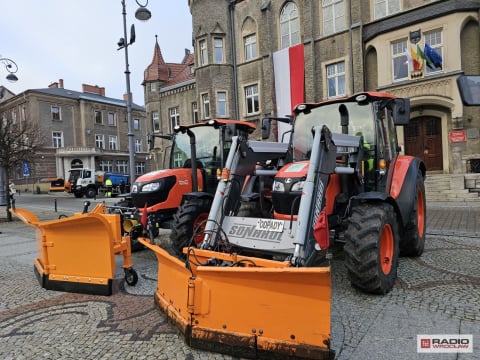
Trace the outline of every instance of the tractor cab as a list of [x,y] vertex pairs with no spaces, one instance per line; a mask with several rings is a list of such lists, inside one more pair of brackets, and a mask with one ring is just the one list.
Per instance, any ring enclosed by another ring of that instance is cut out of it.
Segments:
[[[326,125],[332,133],[347,134],[359,137],[363,148],[362,172],[365,182],[365,191],[385,191],[387,169],[400,151],[398,144],[395,125],[401,125],[408,122],[408,115],[406,119],[404,115],[409,113],[408,103],[403,99],[370,92],[357,94],[352,97],[332,100],[315,104],[299,104],[295,109],[294,129],[291,140],[293,161],[309,160],[312,151],[313,137],[312,129],[320,124]],[[341,156],[338,160],[342,161]]]

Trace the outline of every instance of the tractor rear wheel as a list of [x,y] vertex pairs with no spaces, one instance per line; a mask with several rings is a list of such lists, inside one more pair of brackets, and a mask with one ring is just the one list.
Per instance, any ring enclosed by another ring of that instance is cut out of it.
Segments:
[[183,249],[184,247],[197,246],[203,241],[203,231],[212,203],[212,199],[208,198],[192,198],[192,199],[185,201],[174,215],[172,229],[170,236],[170,240],[171,246],[179,258],[184,258]]
[[404,233],[400,241],[400,255],[405,256],[418,257],[422,255],[424,248],[426,228],[426,202],[424,180],[420,171],[417,176],[416,185],[416,190],[412,212],[409,221],[406,225]]
[[397,275],[399,252],[397,221],[394,209],[389,203],[370,203],[368,204],[360,204],[353,207],[348,227],[345,233],[346,243],[344,247],[346,268],[352,285],[368,293],[386,294],[393,288]]

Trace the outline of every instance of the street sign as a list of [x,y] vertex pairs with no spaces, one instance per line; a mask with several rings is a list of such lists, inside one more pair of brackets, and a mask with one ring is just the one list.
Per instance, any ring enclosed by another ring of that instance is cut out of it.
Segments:
[[27,162],[23,162],[22,165],[23,172],[23,176],[26,177],[30,176],[30,164]]

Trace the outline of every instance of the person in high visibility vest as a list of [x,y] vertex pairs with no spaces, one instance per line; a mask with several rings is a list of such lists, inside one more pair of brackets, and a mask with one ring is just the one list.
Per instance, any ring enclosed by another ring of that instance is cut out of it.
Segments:
[[[365,170],[368,171],[372,170],[374,167],[374,159],[372,158],[370,153],[371,147],[370,143],[365,140],[365,138],[363,138],[363,147],[365,152],[366,164],[367,165]],[[357,131],[356,136],[363,137],[363,136],[362,132],[358,132]]]
[[112,182],[110,178],[107,178],[105,181],[106,190],[105,197],[111,197],[112,195]]

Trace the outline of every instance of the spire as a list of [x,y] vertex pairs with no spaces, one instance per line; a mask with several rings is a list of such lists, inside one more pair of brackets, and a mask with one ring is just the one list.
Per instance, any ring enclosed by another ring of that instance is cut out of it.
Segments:
[[144,73],[144,81],[160,81],[165,82],[169,80],[169,70],[163,58],[158,41],[158,37],[159,36],[155,35],[156,40],[155,42],[154,53],[153,58],[151,64],[147,68]]

